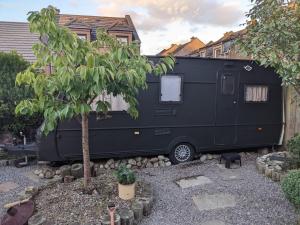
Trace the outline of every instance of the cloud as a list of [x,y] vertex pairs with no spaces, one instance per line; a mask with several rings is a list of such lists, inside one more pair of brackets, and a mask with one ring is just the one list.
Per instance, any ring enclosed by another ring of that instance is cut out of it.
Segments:
[[228,26],[239,23],[244,13],[239,6],[239,1],[236,0],[230,1],[230,4],[225,1],[215,0],[113,0],[115,1],[107,0],[98,0],[100,5],[97,12],[102,15],[113,16],[123,16],[126,14],[130,14],[133,18],[134,22],[139,30],[145,31],[162,30],[167,28],[170,23],[181,21],[182,22],[197,26],[198,25]]

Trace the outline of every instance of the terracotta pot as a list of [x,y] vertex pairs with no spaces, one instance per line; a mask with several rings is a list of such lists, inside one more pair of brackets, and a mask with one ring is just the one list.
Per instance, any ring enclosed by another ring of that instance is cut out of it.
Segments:
[[124,200],[129,200],[134,198],[135,196],[135,183],[127,185],[125,185],[118,183],[118,185],[119,197]]

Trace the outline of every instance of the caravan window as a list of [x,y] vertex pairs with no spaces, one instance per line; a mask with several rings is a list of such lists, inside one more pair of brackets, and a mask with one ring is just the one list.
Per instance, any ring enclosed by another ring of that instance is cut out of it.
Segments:
[[181,100],[182,82],[182,78],[181,76],[173,75],[166,75],[161,77],[161,86],[160,91],[161,89],[160,97],[160,101],[163,102],[180,102]]
[[245,101],[248,102],[267,102],[268,100],[268,86],[262,85],[246,85],[245,88]]
[[221,87],[222,91],[222,94],[225,95],[233,95],[234,93],[234,82],[235,80],[233,75],[231,74],[224,74],[222,77]]

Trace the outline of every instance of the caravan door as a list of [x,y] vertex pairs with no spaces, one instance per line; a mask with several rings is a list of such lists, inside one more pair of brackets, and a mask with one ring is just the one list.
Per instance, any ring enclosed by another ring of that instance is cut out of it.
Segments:
[[237,142],[236,138],[237,136],[236,134],[238,103],[239,78],[239,72],[234,70],[222,70],[217,73],[216,100],[215,126],[215,134],[214,141],[216,146],[233,145]]

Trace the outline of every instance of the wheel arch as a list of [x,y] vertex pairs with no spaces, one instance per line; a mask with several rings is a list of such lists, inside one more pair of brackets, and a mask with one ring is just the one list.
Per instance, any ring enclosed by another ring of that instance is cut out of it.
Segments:
[[181,143],[185,143],[190,144],[193,148],[196,153],[197,151],[197,145],[198,147],[196,140],[193,139],[193,138],[186,136],[180,136],[175,138],[174,138],[170,143],[168,147],[168,155],[171,152],[174,147]]

